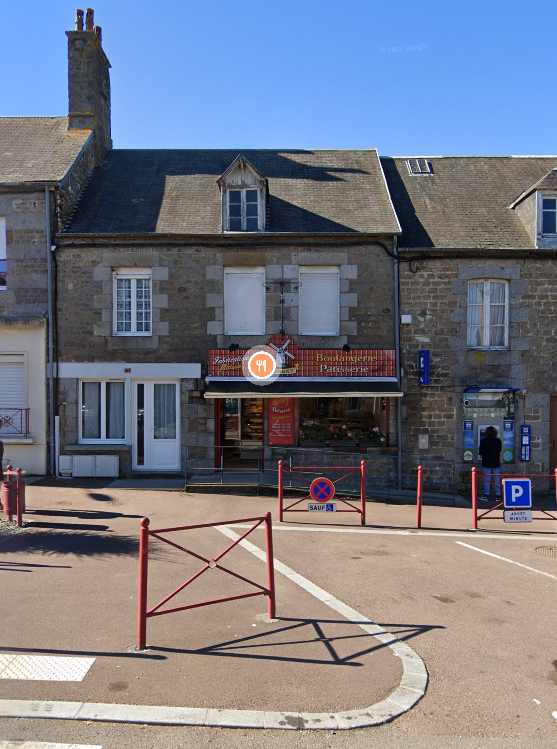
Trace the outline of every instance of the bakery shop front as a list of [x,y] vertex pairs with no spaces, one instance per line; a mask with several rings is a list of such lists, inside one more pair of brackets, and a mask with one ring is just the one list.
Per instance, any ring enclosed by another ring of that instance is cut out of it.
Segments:
[[279,377],[270,384],[256,385],[244,376],[242,367],[248,356],[248,349],[211,349],[205,396],[215,402],[215,446],[223,449],[214,458],[229,465],[257,459],[263,447],[296,447],[351,452],[375,451],[393,444],[390,435],[396,433],[394,399],[402,396],[396,376],[395,351],[390,349],[310,349],[300,348],[292,337],[280,334],[263,343],[275,351],[280,371]]

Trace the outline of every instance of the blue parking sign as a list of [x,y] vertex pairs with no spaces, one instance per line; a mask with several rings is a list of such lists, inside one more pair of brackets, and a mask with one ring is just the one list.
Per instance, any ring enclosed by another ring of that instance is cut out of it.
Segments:
[[529,508],[532,506],[531,483],[530,479],[514,479],[503,479],[503,488],[504,508],[508,509],[525,508]]

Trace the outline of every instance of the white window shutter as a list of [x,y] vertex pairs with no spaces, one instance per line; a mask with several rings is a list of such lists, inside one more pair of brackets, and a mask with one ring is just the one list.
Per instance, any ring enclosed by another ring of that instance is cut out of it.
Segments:
[[226,268],[225,273],[225,334],[231,335],[236,334],[265,334],[265,272],[263,268],[245,268],[239,269]]
[[23,355],[0,356],[0,408],[26,408],[26,402],[25,369]]
[[339,269],[334,267],[312,268],[306,268],[300,267],[299,312],[299,333],[307,335],[339,335]]

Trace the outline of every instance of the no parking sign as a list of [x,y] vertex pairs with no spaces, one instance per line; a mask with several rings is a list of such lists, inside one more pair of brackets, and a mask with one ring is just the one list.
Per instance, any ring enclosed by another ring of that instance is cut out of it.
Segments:
[[335,493],[335,487],[332,481],[325,477],[321,477],[313,480],[310,486],[309,493],[314,502],[308,504],[308,511],[313,512],[336,512],[336,504],[331,502]]

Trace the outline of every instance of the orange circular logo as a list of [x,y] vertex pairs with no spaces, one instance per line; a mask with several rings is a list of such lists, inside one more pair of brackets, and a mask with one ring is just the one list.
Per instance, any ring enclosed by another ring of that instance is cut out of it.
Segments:
[[269,353],[265,351],[258,351],[250,356],[248,363],[248,371],[251,376],[258,380],[265,380],[273,376],[276,370],[277,363],[274,357]]

